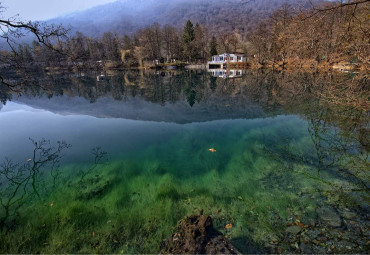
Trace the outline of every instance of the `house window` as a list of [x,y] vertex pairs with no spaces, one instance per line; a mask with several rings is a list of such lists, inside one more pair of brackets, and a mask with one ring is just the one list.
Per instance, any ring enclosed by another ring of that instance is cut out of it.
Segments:
[[238,61],[242,59],[241,55],[240,57],[239,55],[237,58]]
[[220,61],[223,61],[223,57],[220,57]]
[[230,60],[233,61],[234,59],[234,57],[230,57]]

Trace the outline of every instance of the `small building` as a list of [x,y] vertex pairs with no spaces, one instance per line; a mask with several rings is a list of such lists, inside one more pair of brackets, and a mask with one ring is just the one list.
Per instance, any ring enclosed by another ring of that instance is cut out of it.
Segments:
[[246,63],[248,59],[246,55],[245,54],[235,53],[227,54],[229,53],[224,53],[224,54],[212,56],[212,60],[207,63],[207,68],[210,69],[219,68],[223,69],[227,67],[228,64],[235,63]]

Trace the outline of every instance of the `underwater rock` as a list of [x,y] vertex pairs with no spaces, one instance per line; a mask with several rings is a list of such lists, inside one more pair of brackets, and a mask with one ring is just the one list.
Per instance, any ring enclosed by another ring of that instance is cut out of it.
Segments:
[[346,219],[352,219],[356,217],[357,215],[356,213],[348,211],[344,211],[342,214],[342,217]]
[[316,211],[321,221],[333,227],[340,227],[341,225],[341,220],[338,214],[333,210],[327,207],[320,207],[322,208],[318,208]]
[[223,234],[213,228],[213,225],[211,217],[207,215],[192,215],[180,221],[177,227],[177,231],[172,236],[161,243],[161,254],[236,254],[240,254],[230,242],[225,238]]
[[301,228],[299,226],[293,225],[295,226],[289,226],[286,230],[286,232],[294,234],[299,234],[297,233],[301,232]]
[[303,243],[301,244],[300,244],[299,248],[301,252],[301,253],[306,254],[312,254],[313,252],[311,247],[309,247],[311,246],[304,243]]

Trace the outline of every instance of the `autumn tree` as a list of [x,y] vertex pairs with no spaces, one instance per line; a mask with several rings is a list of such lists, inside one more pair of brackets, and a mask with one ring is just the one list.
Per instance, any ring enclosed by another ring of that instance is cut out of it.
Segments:
[[291,25],[293,19],[292,6],[288,4],[283,4],[281,8],[280,8],[271,15],[269,21],[271,27],[272,53],[274,57],[273,61],[281,60],[285,63],[288,53],[288,48],[290,44],[291,38],[288,37],[289,31],[288,27]]
[[203,60],[207,59],[208,51],[208,38],[209,38],[207,29],[203,26],[199,25],[197,22],[194,31],[194,37],[195,35],[194,42],[195,54],[196,58],[202,59]]
[[257,57],[257,59],[258,63],[263,65],[264,64],[269,60],[269,55],[271,46],[270,35],[270,31],[268,28],[266,23],[260,23],[257,29],[252,32],[249,37],[249,40],[253,48],[252,51]]

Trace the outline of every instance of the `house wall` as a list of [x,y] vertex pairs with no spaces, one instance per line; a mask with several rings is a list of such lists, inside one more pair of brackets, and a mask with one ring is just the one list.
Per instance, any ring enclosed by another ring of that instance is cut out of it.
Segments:
[[239,55],[231,54],[220,54],[222,55],[218,55],[212,56],[212,61],[209,61],[207,64],[207,68],[222,68],[226,67],[228,63],[236,63],[247,62],[248,57]]

